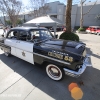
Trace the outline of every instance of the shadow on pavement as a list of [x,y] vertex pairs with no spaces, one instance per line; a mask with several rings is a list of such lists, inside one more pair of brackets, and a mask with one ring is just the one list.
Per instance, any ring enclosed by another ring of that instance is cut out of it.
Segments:
[[[22,76],[18,81],[17,79],[14,83],[10,83],[10,82],[12,80],[8,79],[9,81],[8,81],[9,86],[3,89],[2,89],[1,93],[8,91],[7,93],[11,92],[12,91],[16,93],[16,92],[20,93],[24,95],[21,100],[25,99],[26,100],[32,100],[32,97],[35,100],[43,100],[48,98],[46,97],[50,97],[53,99],[47,99],[50,100],[72,100],[72,98],[69,91],[68,90],[68,85],[73,82],[74,82],[78,83],[79,87],[83,90],[84,95],[82,100],[98,100],[99,97],[100,99],[100,93],[99,95],[100,89],[100,70],[96,69],[92,67],[87,67],[86,71],[78,78],[74,78],[67,76],[61,81],[57,82],[52,80],[48,78],[45,72],[45,70],[43,70],[43,67],[33,65],[22,60],[18,58],[13,56],[9,58],[7,57],[3,54],[0,55],[0,60],[15,72]],[[31,88],[27,87],[29,86],[29,84],[27,85],[21,80],[23,80],[24,77],[28,82],[32,84],[33,87]],[[5,76],[1,77],[4,79],[6,76],[6,78],[12,73],[8,72],[4,72],[6,73]],[[26,95],[22,92],[26,91]],[[16,86],[18,85],[19,87]],[[2,81],[1,79],[0,81]],[[19,89],[20,87],[20,91]]]
[[82,39],[79,41],[84,43],[89,41],[88,40]]
[[90,54],[90,55],[95,57],[99,59],[100,59],[100,56],[98,54],[94,54],[91,50],[90,48],[86,48],[88,54]]

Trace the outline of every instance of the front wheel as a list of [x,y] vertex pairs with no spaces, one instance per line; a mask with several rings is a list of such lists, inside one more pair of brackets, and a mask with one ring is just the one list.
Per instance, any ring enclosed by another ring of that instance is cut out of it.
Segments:
[[99,37],[100,33],[97,34]]
[[53,64],[50,64],[46,66],[46,72],[48,76],[52,79],[56,81],[58,81],[62,79],[63,79],[64,75],[64,71],[59,67]]

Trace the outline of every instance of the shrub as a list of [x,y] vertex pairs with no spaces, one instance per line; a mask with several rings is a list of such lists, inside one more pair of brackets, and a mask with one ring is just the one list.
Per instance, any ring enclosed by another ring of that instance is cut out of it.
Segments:
[[79,41],[79,36],[78,35],[74,33],[69,33],[65,32],[61,34],[59,39],[70,40],[75,41]]
[[79,28],[78,31],[80,32],[81,31],[85,31],[85,29],[83,28]]
[[[74,29],[77,30],[81,27],[79,26],[75,26]],[[84,26],[85,31],[88,27],[89,26]]]

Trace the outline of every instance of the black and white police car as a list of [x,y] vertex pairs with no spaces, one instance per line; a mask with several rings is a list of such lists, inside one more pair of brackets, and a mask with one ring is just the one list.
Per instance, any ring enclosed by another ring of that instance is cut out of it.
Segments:
[[54,80],[61,80],[64,76],[66,74],[73,77],[77,77],[81,75],[85,70],[87,66],[91,66],[91,64],[89,62],[90,56],[86,55],[86,53],[85,44],[73,41],[70,41],[62,40],[54,38],[54,37],[50,31],[45,28],[31,27],[18,27],[10,29],[6,36],[7,37],[4,37],[0,38],[0,47],[2,51],[3,49],[5,56],[13,55],[22,59],[32,64],[38,63],[39,64],[46,64],[46,72],[49,77]]

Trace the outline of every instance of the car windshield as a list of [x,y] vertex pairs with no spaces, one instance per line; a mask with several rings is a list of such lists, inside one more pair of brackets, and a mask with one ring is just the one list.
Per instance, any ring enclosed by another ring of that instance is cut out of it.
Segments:
[[53,38],[53,36],[51,32],[46,29],[37,29],[35,30],[31,30],[30,33],[31,33],[31,37],[34,39],[44,40]]

